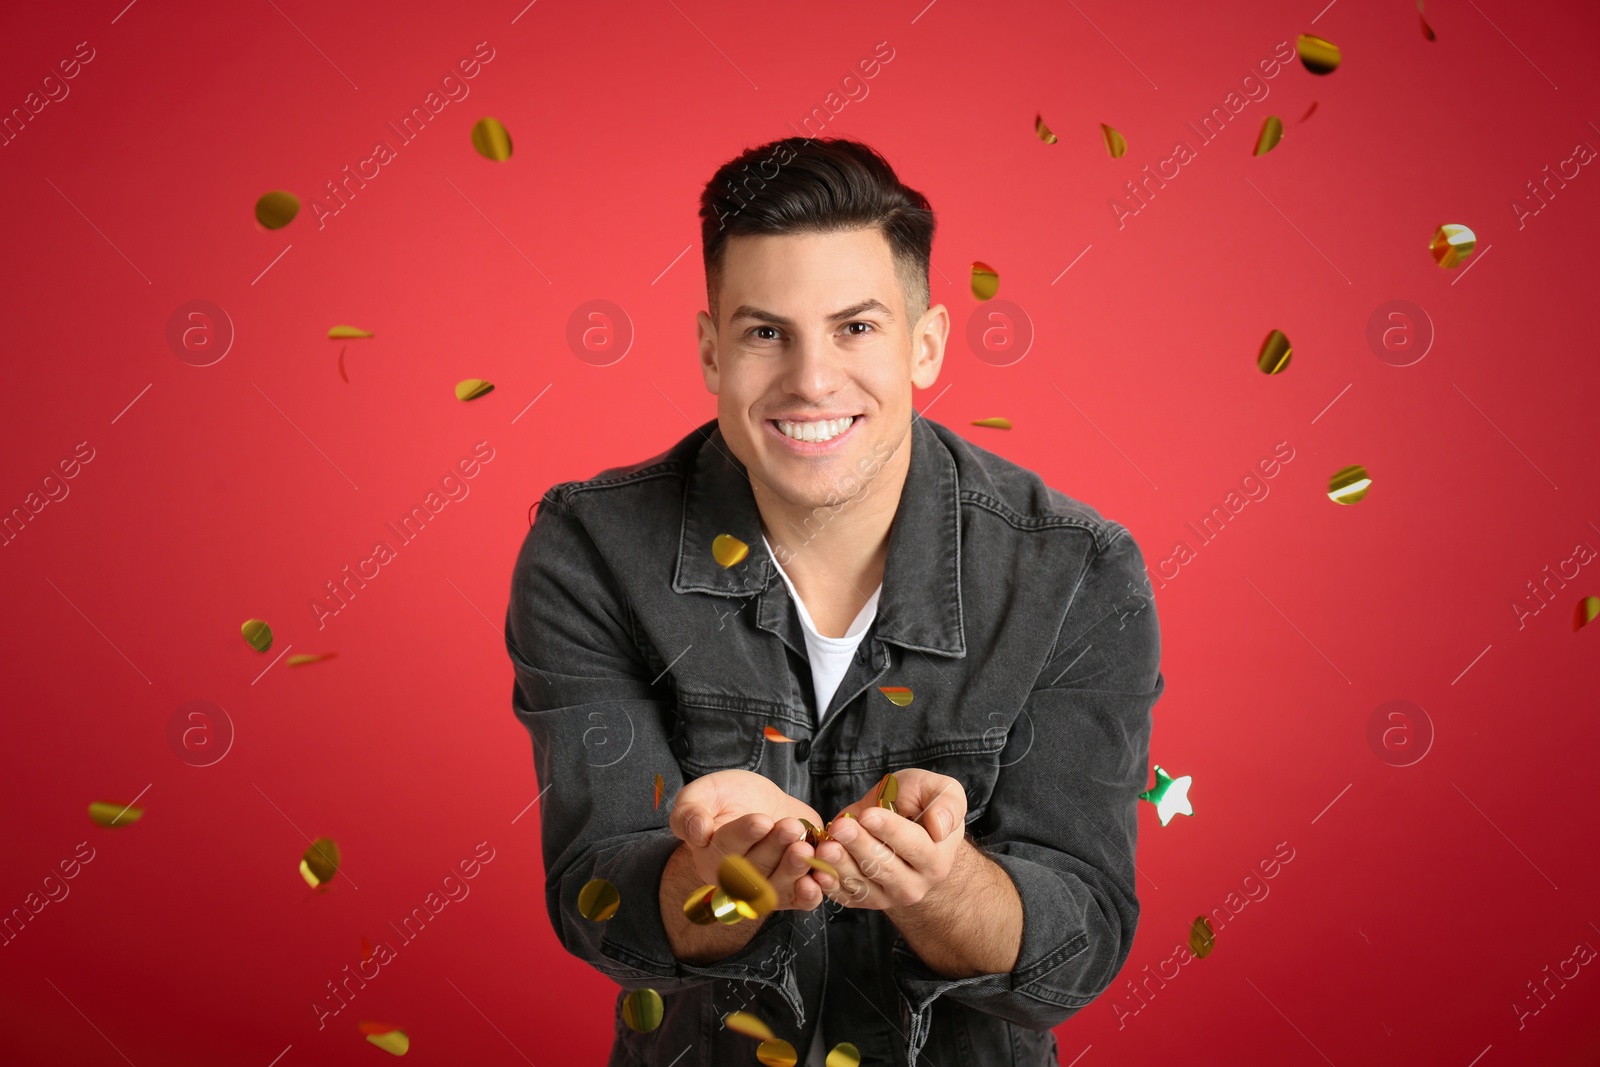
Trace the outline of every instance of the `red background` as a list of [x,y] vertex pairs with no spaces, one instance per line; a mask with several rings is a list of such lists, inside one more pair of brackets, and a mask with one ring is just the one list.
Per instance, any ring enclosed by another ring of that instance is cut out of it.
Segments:
[[[1589,1064],[1600,1047],[1600,974],[1587,965],[1519,1029],[1513,1003],[1583,942],[1600,948],[1599,872],[1590,813],[1596,626],[1574,633],[1574,605],[1600,587],[1594,563],[1520,630],[1510,602],[1582,542],[1600,548],[1592,301],[1600,180],[1587,166],[1520,229],[1510,201],[1583,141],[1600,146],[1592,4],[1430,3],[1431,44],[1410,4],[969,4],[534,3],[217,5],[101,2],[32,8],[0,40],[0,107],[13,108],[86,39],[96,56],[0,155],[7,213],[1,507],[13,509],[83,440],[96,456],[0,555],[6,614],[7,763],[0,909],[16,908],[84,840],[96,856],[0,953],[0,1060],[22,1063],[379,1063],[356,1021],[401,1024],[418,1063],[601,1062],[609,1046],[613,985],[560,950],[544,911],[536,808],[529,739],[512,715],[501,620],[528,509],[549,485],[657,453],[716,411],[695,369],[694,313],[705,305],[695,200],[718,163],[790,129],[884,40],[895,55],[825,130],[873,143],[939,211],[932,286],[956,326],[941,379],[916,406],[1130,527],[1153,569],[1182,538],[1198,555],[1158,592],[1168,689],[1157,708],[1152,760],[1193,779],[1194,814],[1164,826],[1141,804],[1141,921],[1127,967],[1109,993],[1059,1028],[1063,1063]],[[320,631],[308,603],[482,439],[496,451],[470,489]],[[309,203],[482,40],[495,50],[469,89],[320,230]],[[483,840],[496,858],[321,1032],[311,1001]],[[1120,1021],[1114,1004],[1282,841],[1296,857],[1217,937],[1217,947]],[[991,264],[1038,334],[1024,360],[995,367],[966,347],[972,261]],[[1212,144],[1187,130],[1283,42],[1304,31],[1340,44],[1345,63],[1324,78],[1290,63]],[[1366,319],[1391,298],[1425,307],[1438,335],[1424,360],[1394,368],[1367,348]],[[567,316],[591,298],[617,302],[637,333],[623,360],[594,367],[567,348]],[[167,346],[168,316],[197,298],[223,306],[238,336],[219,363],[192,367]],[[1419,703],[1437,735],[1420,763],[1391,767],[1367,743],[1369,717],[1391,698]],[[237,734],[223,761],[193,768],[167,742],[174,709],[197,698],[223,706]],[[1296,456],[1214,543],[1199,547],[1187,529],[1282,440]],[[1107,201],[1182,138],[1198,155],[1119,230]],[[311,834],[341,845],[345,873],[320,896],[294,870]],[[1441,271],[1425,246],[1447,221],[1478,233],[1469,267]],[[472,151],[468,130],[486,114],[506,123],[516,154],[497,165]],[[286,229],[257,226],[253,201],[279,187],[307,200]],[[116,831],[89,822],[89,801],[140,797],[143,819]],[[1328,476],[1360,462],[1375,482],[1359,505],[1330,502]],[[1287,371],[1263,376],[1254,351],[1274,326],[1295,345]],[[328,328],[348,322],[377,335],[349,345],[343,382]],[[1285,120],[1283,144],[1260,159],[1250,153],[1265,114]],[[251,616],[275,627],[273,650],[259,655],[238,634]],[[451,388],[468,376],[494,381],[494,393],[463,405]],[[1122,159],[1106,153],[1100,122],[1127,137]],[[338,657],[290,669],[283,650]],[[1037,140],[1036,112],[1061,138]],[[1010,432],[969,425],[998,414]]]

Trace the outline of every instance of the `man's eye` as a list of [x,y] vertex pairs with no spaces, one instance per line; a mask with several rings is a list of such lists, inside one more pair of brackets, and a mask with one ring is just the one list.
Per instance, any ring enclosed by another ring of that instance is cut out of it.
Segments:
[[[776,331],[776,327],[768,326],[758,326],[753,329],[752,333],[757,333],[760,331],[767,330]],[[762,337],[758,339],[766,340],[767,339],[776,339],[772,338]]]
[[[873,323],[859,322],[847,323],[846,329],[853,326],[863,326],[868,328],[869,330],[873,328]],[[862,333],[856,333],[852,336],[862,336]]]

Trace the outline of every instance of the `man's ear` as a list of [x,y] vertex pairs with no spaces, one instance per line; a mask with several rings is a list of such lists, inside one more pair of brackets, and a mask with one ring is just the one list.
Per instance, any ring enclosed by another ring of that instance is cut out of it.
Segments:
[[708,313],[702,310],[697,315],[698,347],[701,367],[708,392],[716,395],[719,391],[719,376],[716,326]]
[[931,387],[937,379],[941,369],[950,327],[949,312],[943,304],[936,304],[925,311],[913,340],[913,352],[912,381],[917,388],[924,389]]

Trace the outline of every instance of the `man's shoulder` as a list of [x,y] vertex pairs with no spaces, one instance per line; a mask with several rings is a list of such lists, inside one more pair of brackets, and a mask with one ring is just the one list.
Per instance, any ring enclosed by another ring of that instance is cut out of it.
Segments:
[[1090,504],[1046,483],[1039,473],[967,439],[948,426],[928,420],[941,441],[949,448],[957,467],[963,507],[988,510],[1019,532],[1078,529],[1091,538],[1098,552],[1128,532],[1122,524],[1107,517]]
[[610,508],[633,509],[652,496],[664,501],[677,501],[681,495],[681,484],[692,470],[704,438],[702,425],[665,449],[648,457],[628,463],[604,468],[588,478],[568,480],[554,484],[545,492],[544,497],[570,509],[580,505],[585,511]]

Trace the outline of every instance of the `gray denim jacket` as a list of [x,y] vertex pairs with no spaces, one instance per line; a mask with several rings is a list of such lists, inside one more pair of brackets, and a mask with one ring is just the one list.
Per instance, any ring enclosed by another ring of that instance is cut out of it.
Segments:
[[[748,478],[712,419],[652,458],[557,485],[544,494],[514,567],[505,639],[515,670],[513,711],[531,735],[539,784],[547,912],[562,945],[618,984],[611,1066],[753,1064],[756,1042],[721,1025],[726,1012],[754,1011],[805,1060],[820,1017],[827,1043],[852,1042],[866,1063],[941,1067],[1057,1064],[1054,1028],[1103,993],[1127,959],[1139,917],[1134,865],[1138,794],[1148,786],[1151,709],[1163,690],[1158,619],[1141,551],[1123,526],[919,413],[913,416],[908,474],[892,526],[879,609],[819,728],[800,618],[764,542]],[[657,893],[665,862],[678,843],[668,826],[669,803],[687,780],[732,767],[763,774],[828,818],[866,793],[886,772],[910,766],[953,776],[968,790],[967,836],[1013,878],[1024,909],[1020,953],[1014,971],[951,979],[928,969],[882,913],[825,902],[813,911],[774,911],[746,947],[707,966],[676,961],[661,923]],[[654,988],[665,1004],[660,1027],[642,1035],[622,1024],[622,998],[640,988]],[[603,923],[582,918],[575,902],[590,879],[606,878],[620,890],[620,909]],[[745,560],[726,569],[713,558],[712,540],[725,532],[751,546]],[[878,687],[910,688],[910,704],[898,707]],[[768,724],[798,743],[767,742]],[[660,808],[653,803],[656,774],[666,781]]]

